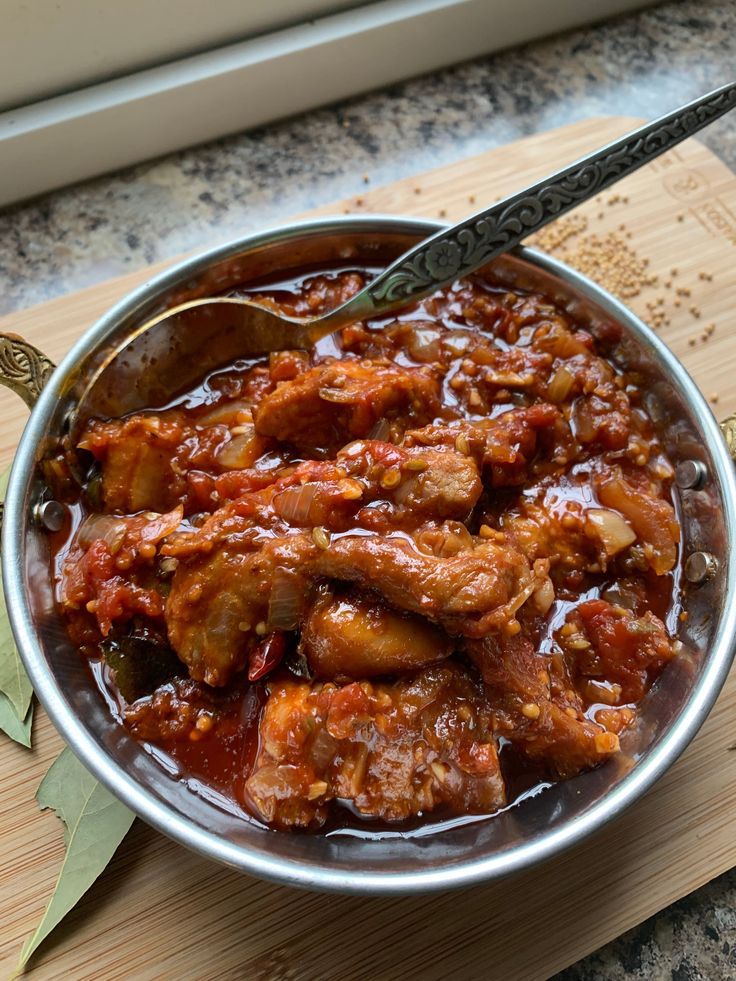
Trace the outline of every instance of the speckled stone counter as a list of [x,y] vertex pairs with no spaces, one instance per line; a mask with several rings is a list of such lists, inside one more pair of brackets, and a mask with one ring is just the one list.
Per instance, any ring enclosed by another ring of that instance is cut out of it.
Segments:
[[[236,136],[64,190],[0,213],[0,313],[7,313],[161,259],[279,221],[291,214],[359,192],[367,180],[376,185],[464,157],[527,135],[593,115],[617,114],[653,117],[736,76],[736,2],[687,2],[665,4],[603,24],[481,59],[304,116]],[[650,981],[719,981],[736,977],[736,870],[719,878],[559,975],[555,981]],[[706,129],[701,138],[736,170],[736,113]]]

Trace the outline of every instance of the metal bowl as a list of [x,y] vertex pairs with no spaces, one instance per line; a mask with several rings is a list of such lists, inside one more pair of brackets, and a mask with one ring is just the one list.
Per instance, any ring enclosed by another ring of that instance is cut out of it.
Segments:
[[[558,261],[524,248],[491,263],[494,276],[512,287],[543,290],[600,338],[615,361],[646,373],[648,406],[679,472],[678,503],[689,582],[683,584],[688,619],[678,627],[684,653],[669,665],[643,704],[638,725],[622,738],[622,752],[598,769],[558,784],[489,819],[471,820],[434,835],[387,833],[382,839],[278,833],[244,821],[177,782],[111,716],[53,606],[47,538],[37,510],[46,492],[37,464],[63,433],[67,415],[97,365],[138,324],[174,304],[313,263],[341,261],[375,265],[389,260],[441,226],[433,222],[395,217],[351,216],[302,223],[254,235],[188,260],[149,281],[118,304],[84,335],[44,384],[16,452],[5,503],[2,561],[6,598],[15,639],[37,695],[64,739],[90,771],[144,820],[177,841],[227,865],[264,878],[310,888],[356,893],[397,894],[460,886],[506,875],[550,857],[603,825],[640,797],[683,751],[704,720],[722,686],[733,657],[736,631],[736,560],[729,549],[736,527],[736,485],[728,447],[703,397],[681,364],[644,324],[611,295]],[[171,352],[181,384],[196,379],[227,351],[204,349],[192,338]],[[5,337],[0,362],[15,358],[28,376],[20,384],[30,402],[46,373],[30,347]],[[159,363],[130,393],[127,409],[147,404],[166,365]]]

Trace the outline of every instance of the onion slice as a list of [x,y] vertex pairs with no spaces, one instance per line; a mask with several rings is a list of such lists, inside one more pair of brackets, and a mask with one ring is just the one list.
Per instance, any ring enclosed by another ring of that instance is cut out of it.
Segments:
[[592,508],[587,510],[585,530],[588,537],[597,538],[602,545],[606,553],[610,557],[615,555],[633,543],[637,536],[631,527],[621,514],[613,510],[601,508]]
[[299,625],[303,611],[305,601],[306,585],[304,578],[296,571],[280,566],[274,571],[268,608],[267,623],[267,631],[287,631],[296,629]]
[[388,420],[384,417],[381,417],[373,426],[367,438],[371,440],[384,441],[388,441],[391,434],[391,426]]
[[291,524],[300,525],[306,525],[313,524],[312,506],[318,491],[318,483],[309,482],[304,484],[289,487],[273,497],[273,508],[278,515]]
[[113,555],[119,551],[126,533],[127,524],[124,518],[103,514],[91,514],[81,525],[77,534],[76,542],[82,549],[88,549],[96,540],[103,540]]

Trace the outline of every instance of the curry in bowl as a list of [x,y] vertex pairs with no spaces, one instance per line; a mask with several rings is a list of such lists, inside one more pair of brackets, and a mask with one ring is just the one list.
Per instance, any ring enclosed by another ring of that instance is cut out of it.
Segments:
[[[70,503],[70,520],[53,538],[56,598],[72,640],[86,659],[111,712],[175,777],[231,812],[279,829],[403,828],[493,814],[548,785],[597,766],[619,752],[619,735],[637,719],[637,706],[678,648],[679,527],[670,492],[674,472],[645,408],[645,380],[607,360],[605,346],[543,296],[475,279],[462,281],[388,320],[355,324],[308,352],[289,351],[219,369],[165,406],[89,423],[80,441],[46,466],[55,494]],[[362,287],[371,269],[333,267],[249,289],[247,293],[294,315],[318,314],[334,307]],[[71,476],[81,456],[89,470],[83,488]]]

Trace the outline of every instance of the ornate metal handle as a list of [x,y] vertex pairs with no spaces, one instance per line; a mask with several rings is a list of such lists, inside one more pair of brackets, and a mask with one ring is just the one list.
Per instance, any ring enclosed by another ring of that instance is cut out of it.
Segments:
[[590,154],[555,174],[446,230],[439,232],[399,258],[362,291],[327,317],[333,330],[342,324],[373,314],[388,312],[411,301],[417,301],[453,281],[474,271],[580,203],[590,198],[671,148],[736,106],[736,82],[726,85]]
[[[8,387],[22,398],[31,409],[37,400],[43,387],[55,368],[54,364],[40,351],[18,335],[10,333],[0,333],[0,383]],[[0,528],[4,515],[4,502],[0,502]]]
[[8,387],[22,398],[31,409],[37,400],[43,387],[53,371],[55,366],[43,353],[17,335],[0,333],[0,383]]
[[736,413],[728,417],[719,423],[720,428],[727,445],[731,457],[736,463]]

